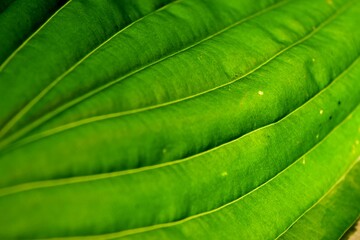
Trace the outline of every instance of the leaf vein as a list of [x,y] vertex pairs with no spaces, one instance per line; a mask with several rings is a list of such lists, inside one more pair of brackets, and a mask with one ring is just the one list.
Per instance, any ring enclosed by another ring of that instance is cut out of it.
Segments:
[[354,161],[346,171],[341,176],[336,182],[336,183],[332,185],[330,189],[323,195],[312,205],[307,209],[294,221],[275,239],[279,239],[282,236],[294,225],[307,213],[313,209],[324,199],[331,193],[332,193],[339,184],[343,181],[346,176],[356,165],[360,163],[360,158],[358,158],[358,159]]
[[[184,0],[177,0],[160,8],[155,11],[140,18],[121,29],[107,39],[87,54],[81,59],[73,65],[66,71],[58,77],[46,87],[17,113],[3,128],[0,132],[0,138],[4,136],[27,112],[31,110],[33,106],[37,103],[52,89],[66,76],[71,72],[84,61],[102,47],[118,35],[135,24],[141,21],[150,15],[154,14],[165,9],[174,4]],[[33,34],[35,36],[36,34],[41,28]],[[14,52],[14,57],[18,51],[18,50]],[[26,45],[27,42],[23,44]],[[71,0],[68,2],[73,1]],[[0,70],[1,72],[1,67]]]
[[80,176],[67,178],[52,180],[47,180],[27,183],[1,189],[0,190],[0,197],[29,190],[41,188],[53,187],[61,185],[80,183],[122,176],[126,175],[139,173],[156,169],[183,163],[191,160],[197,157],[208,154],[221,148],[231,144],[247,136],[279,124],[280,124],[299,111],[304,108],[314,99],[318,96],[322,94],[333,85],[337,82],[343,77],[355,66],[359,63],[360,57],[359,57],[354,61],[340,74],[327,86],[318,93],[310,98],[309,100],[299,107],[295,109],[281,119],[277,121],[256,129],[237,138],[210,149],[193,155],[183,159],[179,159],[174,161],[157,164],[134,169],[124,170],[113,172],[108,173],[104,173],[93,175]]
[[[285,0],[277,4],[272,5],[241,20],[236,22],[225,28],[185,48],[179,50],[175,52],[157,60],[139,68],[123,76],[112,81],[68,102],[51,112],[36,120],[31,124],[19,131],[21,133],[16,133],[8,138],[17,138],[25,133],[33,129],[60,113],[82,101],[127,78],[145,69],[187,50],[196,46],[201,43],[206,41],[234,27],[255,17],[271,10],[289,1]],[[3,128],[0,132],[0,138],[4,136],[22,117],[52,89],[67,75],[72,71],[103,45],[111,40],[109,38],[105,43],[101,45],[88,54],[86,56],[57,78],[44,89],[32,100],[11,119]],[[8,144],[9,140],[4,142],[6,143],[0,144],[0,149],[2,145]],[[163,10],[167,5],[162,8],[158,9],[156,12]],[[172,3],[176,3],[183,0],[178,0]],[[131,24],[132,25],[140,21],[136,21]],[[117,32],[111,39],[117,35]],[[17,137],[12,137],[14,135]]]
[[[334,132],[349,120],[352,118],[352,114],[349,114],[347,118],[334,128],[325,138],[320,141],[315,145],[308,151],[284,169],[268,180],[260,185],[249,192],[240,197],[221,206],[214,209],[197,214],[188,217],[177,221],[158,224],[137,228],[122,231],[115,233],[110,233],[98,235],[90,236],[81,236],[80,239],[89,239],[87,238],[96,239],[102,239],[106,236],[106,239],[110,239],[128,236],[161,229],[175,226],[204,216],[212,214],[219,211],[240,201],[244,198],[270,183],[283,174],[289,169],[293,166],[301,161],[305,157],[313,151],[328,138]],[[342,178],[345,176],[348,171],[346,171],[339,177]],[[65,239],[72,239],[73,237],[65,237]],[[350,168],[355,167],[354,163]],[[356,164],[360,161],[355,161]],[[76,239],[80,237],[75,237]]]
[[[249,75],[257,71],[277,57],[292,48],[304,42],[309,39],[320,30],[327,25],[333,21],[338,16],[343,12],[349,8],[355,1],[351,1],[324,21],[320,25],[305,36],[292,44],[281,50],[265,61],[241,76],[232,80],[228,82],[207,90],[182,98],[176,100],[163,103],[151,106],[128,111],[106,114],[88,118],[84,119],[74,122],[68,123],[46,131],[43,134],[43,136],[48,136],[73,128],[103,120],[109,119],[142,112],[159,108],[185,101],[214,91],[232,84]],[[59,113],[74,105],[73,102],[69,102],[69,103],[58,109],[53,112],[51,112],[33,123],[15,133],[0,143],[0,149],[4,148],[6,145],[10,144],[20,138],[27,133]],[[94,95],[94,92],[90,92],[77,99],[75,104],[81,101],[90,96]],[[114,82],[106,84],[100,89],[94,91],[98,92],[106,88],[109,84],[113,86]],[[40,136],[42,133],[40,133],[35,136]]]

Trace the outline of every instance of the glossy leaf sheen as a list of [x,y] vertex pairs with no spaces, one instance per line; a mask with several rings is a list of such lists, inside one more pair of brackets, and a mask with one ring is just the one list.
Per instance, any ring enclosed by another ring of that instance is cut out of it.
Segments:
[[0,238],[134,239],[338,239],[359,218],[360,212],[360,80],[360,2],[355,0],[242,0],[150,0],[87,0],[53,1],[6,0],[0,3],[0,188]]

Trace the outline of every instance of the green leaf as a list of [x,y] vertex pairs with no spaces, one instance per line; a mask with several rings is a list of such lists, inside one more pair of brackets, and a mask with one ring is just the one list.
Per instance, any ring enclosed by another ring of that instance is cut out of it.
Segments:
[[[129,239],[144,239],[171,238],[171,236],[188,239],[225,238],[229,237],[240,239],[270,239],[278,237],[280,231],[294,221],[318,199],[325,195],[332,185],[336,185],[344,178],[352,178],[354,174],[358,176],[360,167],[359,148],[355,149],[353,144],[359,136],[360,132],[357,128],[360,123],[360,107],[356,112],[352,115],[341,125],[324,141],[267,182],[243,196],[218,208],[175,222],[131,230],[117,234],[112,234],[104,237],[111,239],[116,239],[121,236],[125,236]],[[342,231],[334,234],[331,238],[336,238],[342,235]],[[347,143],[340,146],[337,140],[342,140]],[[344,161],[338,161],[339,157]],[[309,233],[308,237],[313,236]],[[354,149],[358,151],[350,151]]]
[[[344,177],[339,179],[337,183],[321,198],[293,223],[290,228],[285,231],[284,232],[280,239],[300,239],[302,235],[314,236],[312,238],[323,239],[331,239],[336,237],[340,238],[345,232],[359,217],[360,187],[359,181],[357,179],[360,173],[360,165],[358,162]],[[342,214],[338,214],[339,209],[341,209]]]
[[[18,46],[48,18],[49,18],[54,11],[63,5],[65,1],[61,0],[25,0],[21,1],[7,0],[2,0],[0,4],[0,43],[2,47],[0,49],[0,63],[2,63]],[[19,16],[21,16],[21,21],[19,21]]]
[[95,0],[45,1],[14,0],[0,3],[0,69],[0,239],[20,238],[141,239],[338,239],[360,217],[360,185],[359,176],[360,144],[360,28],[360,2],[353,0],[277,0],[245,1],[195,0]]

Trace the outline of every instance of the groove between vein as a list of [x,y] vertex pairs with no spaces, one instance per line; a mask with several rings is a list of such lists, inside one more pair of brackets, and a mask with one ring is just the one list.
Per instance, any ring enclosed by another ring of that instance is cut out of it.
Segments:
[[[110,41],[119,34],[131,27],[135,24],[141,21],[150,15],[155,14],[169,7],[174,4],[175,4],[180,2],[184,0],[177,0],[170,3],[140,18],[118,31],[107,39],[77,62],[52,82],[44,89],[33,99],[23,108],[1,129],[0,134],[0,138],[4,136],[27,112],[41,99],[53,88],[67,75],[94,53],[103,46]],[[45,24],[51,20],[51,18],[37,31],[22,45],[14,53],[14,57],[18,51],[34,36],[38,33]],[[73,0],[71,0],[67,3],[69,3]],[[60,12],[61,8],[58,12]],[[1,72],[1,67],[0,70]]]
[[43,28],[60,12],[68,5],[73,1],[72,0],[70,0],[61,7],[51,16],[41,26],[31,35],[12,53],[0,66],[0,73],[5,67],[15,56],[33,37]]
[[294,225],[307,213],[313,209],[323,200],[343,181],[346,176],[356,165],[360,163],[360,158],[357,158],[344,173],[328,191],[312,205],[301,214],[295,221],[290,224],[288,228],[279,235],[276,239],[278,239],[282,236]]
[[[243,19],[236,22],[205,38],[198,41],[191,45],[186,47],[166,56],[137,69],[127,74],[122,77],[110,82],[71,101],[63,105],[51,112],[36,120],[31,124],[21,130],[19,130],[18,134],[16,132],[8,138],[17,138],[19,134],[21,138],[21,135],[25,134],[61,112],[82,101],[125,79],[147,68],[157,64],[180,53],[192,48],[203,42],[204,42],[228,30],[249,20],[267,12],[284,4],[290,1],[289,0],[285,0],[270,6]],[[55,86],[67,75],[97,50],[106,43],[110,41],[109,39],[97,48],[87,55],[59,77],[52,83],[47,87],[37,96],[26,105],[23,109],[18,112],[13,119],[8,122],[0,133],[0,137],[5,135],[16,123],[19,120],[42,98]],[[2,146],[8,144],[9,141],[5,140],[3,144],[0,143],[0,150]],[[159,9],[154,13],[158,12],[164,9],[170,5],[170,4]],[[172,3],[176,3],[183,0],[178,0]],[[117,32],[111,39],[119,34]],[[133,21],[132,25],[136,23]],[[15,137],[11,136],[16,135]]]
[[[259,189],[270,183],[278,177],[283,174],[289,169],[313,151],[329,137],[335,131],[346,122],[351,119],[352,115],[351,112],[347,118],[334,128],[325,138],[320,141],[304,154],[295,161],[267,181],[240,197],[232,201],[212,210],[193,215],[188,217],[181,220],[149,226],[144,227],[136,228],[115,233],[104,234],[91,236],[83,236],[79,238],[84,239],[89,239],[87,238],[96,239],[102,239],[106,236],[106,239],[110,239],[132,235],[151,231],[166,228],[171,227],[208,215],[219,211],[238,202],[249,195],[250,195]],[[66,237],[64,239],[77,239],[80,237]],[[348,171],[345,171],[340,178],[343,178]],[[354,165],[350,166],[353,167]]]
[[[282,171],[266,182],[253,190],[247,194],[233,201],[211,211],[195,215],[185,219],[176,222],[170,223],[161,224],[149,227],[141,228],[142,230],[138,229],[140,231],[136,231],[137,229],[131,230],[130,229],[128,234],[127,231],[123,231],[124,235],[121,235],[122,232],[113,234],[112,233],[110,237],[123,236],[134,234],[142,232],[151,231],[151,230],[176,225],[205,215],[210,214],[228,206],[234,203],[235,203],[241,199],[259,188],[270,182],[294,164],[294,163],[299,161],[302,157],[301,157],[296,161],[290,165]],[[307,212],[311,209],[332,190],[333,190],[344,176],[346,176],[355,165],[358,164],[360,159],[358,159],[352,164],[350,168],[345,171],[340,179],[331,187],[329,191],[324,194],[319,200],[299,217],[295,222],[291,224],[289,228],[299,219]],[[326,137],[305,154],[304,153],[304,157],[306,155],[315,148],[334,131],[341,125],[344,123],[341,123],[330,132],[327,137]],[[261,128],[255,130],[247,134],[249,134],[259,130],[270,126],[274,124],[278,123],[277,121],[276,123],[272,123]],[[296,111],[297,110],[303,107],[306,104],[304,104],[289,114],[290,115]],[[346,70],[340,74],[340,76],[345,72],[347,72],[348,68]],[[328,85],[327,87],[323,89],[320,93],[324,90],[328,88]],[[284,233],[288,230],[285,230],[279,237]],[[223,86],[220,86],[215,89],[222,87]],[[224,145],[222,145],[217,147],[216,148],[220,147]],[[313,97],[310,100],[316,96],[318,95],[318,94]],[[342,122],[344,122],[349,119],[347,119]],[[184,161],[186,159],[184,159],[180,161]],[[116,235],[115,234],[121,234],[119,235],[114,236]],[[229,83],[225,85],[232,84],[230,83]],[[279,122],[282,120],[284,120],[282,118]],[[200,153],[200,154],[204,154],[205,153]],[[101,236],[97,236],[95,237],[99,237]],[[241,76],[239,79],[242,78]],[[0,69],[1,71],[1,66]],[[171,104],[173,103],[168,103]],[[212,148],[211,151],[213,150]],[[132,231],[131,233],[129,232]]]
[[[22,184],[0,189],[0,197],[34,189],[43,188],[54,187],[62,185],[72,184],[98,180],[122,176],[126,175],[139,173],[165,167],[183,163],[192,160],[197,157],[210,153],[235,142],[250,135],[276,125],[281,124],[293,115],[307,106],[314,99],[322,94],[333,85],[335,84],[351,70],[355,66],[360,62],[360,56],[355,60],[340,74],[327,86],[318,93],[312,97],[302,105],[291,112],[285,116],[281,119],[277,121],[256,129],[235,139],[205,151],[198,153],[186,158],[164,163],[157,164],[140,168],[100,174],[93,175],[79,176],[67,178],[51,180],[47,180],[27,183]],[[332,131],[327,134],[329,135]]]
[[[26,143],[56,134],[63,131],[77,127],[87,124],[112,118],[115,118],[123,116],[147,111],[160,108],[194,98],[208,93],[232,84],[249,75],[260,69],[267,64],[280,55],[292,48],[304,42],[310,38],[320,30],[327,25],[333,21],[338,16],[343,12],[349,8],[355,1],[351,1],[338,10],[332,15],[328,18],[316,28],[308,34],[299,40],[278,52],[264,62],[260,64],[246,73],[241,76],[230,81],[226,83],[215,87],[190,96],[172,101],[167,102],[160,104],[142,108],[133,110],[97,116],[81,120],[63,125],[40,133],[29,137],[24,139]],[[3,141],[2,144],[0,141],[0,149],[22,137],[22,136],[59,113],[73,105],[75,105],[70,102],[64,105],[64,107],[49,114],[29,125]],[[89,96],[94,94],[91,92],[83,96],[87,96],[79,100],[81,101]],[[106,84],[100,91],[107,87]],[[115,83],[108,83],[112,85]]]

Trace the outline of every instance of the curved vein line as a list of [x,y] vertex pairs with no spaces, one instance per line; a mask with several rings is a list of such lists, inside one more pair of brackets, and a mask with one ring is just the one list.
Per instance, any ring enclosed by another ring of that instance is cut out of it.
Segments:
[[70,0],[61,7],[51,16],[31,35],[6,59],[0,66],[0,72],[4,69],[6,65],[10,62],[21,49],[42,29],[60,12],[68,5],[73,1],[72,0]]
[[338,240],[343,239],[344,236],[353,226],[355,224],[359,221],[360,221],[360,212],[359,214],[355,219],[344,231],[338,238]]
[[[10,136],[9,138],[11,141],[5,140],[3,144],[0,143],[0,149],[5,145],[17,138],[18,138],[60,113],[82,101],[127,78],[147,68],[157,64],[180,53],[192,48],[226,31],[251,19],[263,14],[288,2],[290,0],[285,0],[270,6],[264,9],[234,23],[222,29],[195,43],[157,60],[148,64],[129,73],[108,83],[89,92],[69,102],[62,105],[58,108],[51,112],[36,120],[32,123]],[[0,137],[5,135],[16,123],[20,119],[44,96],[59,82],[68,74],[78,66],[75,66],[71,71],[67,72],[62,75],[56,80],[57,82],[50,87],[45,89],[34,99],[23,109],[15,115],[16,120],[11,120],[7,123],[2,131],[0,131]]]
[[[226,83],[193,95],[160,104],[133,110],[103,115],[92,117],[63,125],[40,133],[29,137],[30,141],[28,140],[24,142],[29,142],[34,141],[30,139],[37,140],[66,130],[95,122],[137,113],[155,109],[178,103],[183,101],[197,97],[208,93],[227,86],[232,84],[249,75],[260,69],[264,66],[283,53],[292,48],[304,42],[310,38],[320,30],[327,25],[333,21],[339,15],[344,11],[348,9],[355,1],[351,1],[333,14],[322,23],[316,28],[308,34],[299,40],[278,52],[267,60],[243,75],[230,81]],[[55,113],[46,115],[40,121],[36,121],[14,134],[9,137],[0,143],[0,150],[4,148],[11,143],[15,141],[22,136],[41,124],[69,107],[73,105],[71,101],[69,104],[64,104],[65,108],[62,108],[58,111],[55,110]],[[86,98],[90,95],[86,93]],[[93,94],[90,91],[91,96]]]
[[[76,68],[89,57],[121,33],[131,27],[135,24],[141,21],[150,15],[157,13],[173,5],[184,0],[176,0],[176,1],[169,3],[158,9],[150,13],[145,15],[116,32],[99,45],[96,47],[68,69],[48,85],[37,95],[27,104],[13,117],[7,122],[0,132],[0,138],[4,136],[20,119],[50,91],[52,89],[66,76]],[[40,29],[33,34],[34,36]],[[13,53],[16,54],[16,51]],[[71,0],[68,2],[73,1]],[[0,70],[1,72],[1,67]]]
[[[79,176],[67,178],[51,180],[46,180],[34,182],[26,183],[5,188],[0,189],[0,197],[17,193],[41,188],[54,187],[62,185],[73,184],[110,178],[139,173],[152,170],[183,163],[191,160],[197,157],[208,154],[219,149],[238,141],[246,137],[255,133],[279,124],[286,121],[291,117],[311,103],[317,97],[321,95],[326,91],[333,85],[335,85],[338,81],[352,70],[360,61],[360,57],[358,57],[340,74],[327,86],[309,99],[303,104],[279,120],[249,132],[237,138],[210,149],[193,155],[186,158],[168,162],[147,166],[134,169],[124,170],[114,172],[91,175]],[[332,132],[330,130],[329,134]]]
[[[316,144],[308,151],[300,157],[295,161],[265,182],[260,185],[249,192],[240,197],[221,206],[212,210],[193,215],[183,219],[176,221],[164,223],[143,227],[126,230],[114,233],[110,233],[98,235],[88,236],[84,236],[72,237],[74,236],[66,237],[62,237],[62,239],[102,239],[105,237],[110,240],[110,239],[128,236],[160,229],[171,227],[208,215],[219,211],[240,201],[244,198],[253,193],[259,189],[270,183],[283,174],[293,166],[298,163],[305,157],[317,148],[321,144],[327,139],[331,136],[331,134],[341,127],[344,124],[352,118],[353,112],[349,114],[345,120],[344,120],[331,131],[330,131],[328,135]],[[55,238],[47,238],[50,239],[57,239]]]
[[197,218],[214,213],[234,204],[242,199],[275,180],[278,177],[283,174],[289,169],[313,151],[321,144],[327,139],[328,139],[330,135],[346,122],[352,118],[352,114],[349,114],[347,118],[341,123],[337,126],[323,139],[315,145],[308,151],[287,167],[274,176],[264,183],[255,188],[251,191],[241,197],[221,206],[212,210],[191,216],[189,217],[178,221],[150,226],[122,231],[123,232],[115,233],[112,237],[111,234],[99,235],[104,236],[109,235],[110,239],[113,237],[122,237],[150,231],[168,227],[172,227]]
[[360,158],[357,158],[350,166],[331,187],[326,193],[322,196],[312,205],[307,209],[293,222],[277,237],[275,238],[276,240],[280,238],[282,236],[294,225],[306,214],[313,209],[323,200],[346,178],[346,176],[356,165],[360,163]]

